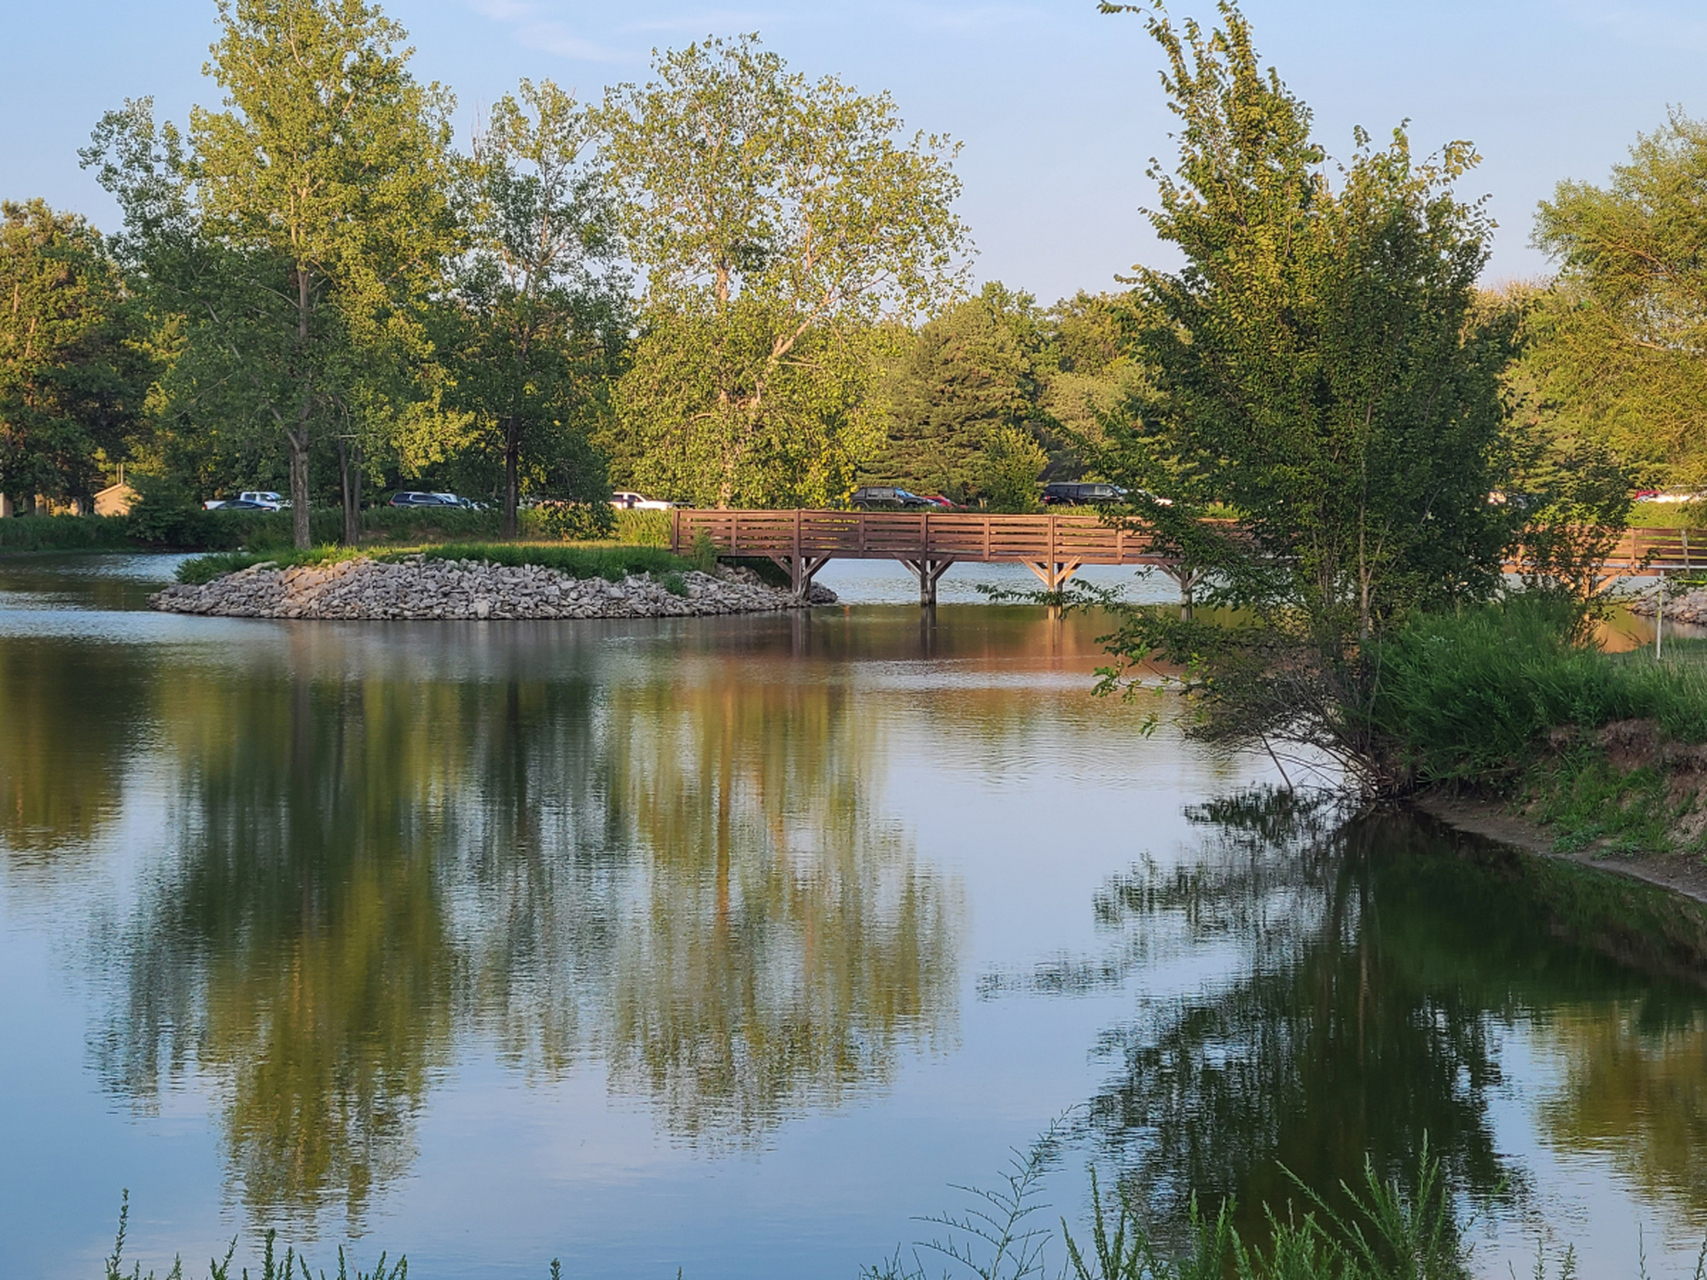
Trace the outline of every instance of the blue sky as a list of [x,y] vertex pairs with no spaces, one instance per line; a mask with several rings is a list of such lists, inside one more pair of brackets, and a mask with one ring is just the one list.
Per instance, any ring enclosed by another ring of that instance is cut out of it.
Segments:
[[[417,73],[455,90],[464,142],[474,112],[524,77],[551,78],[592,98],[608,83],[645,78],[650,50],[716,34],[757,31],[799,71],[836,74],[866,90],[891,89],[910,127],[949,132],[963,142],[961,211],[980,246],[975,271],[1051,300],[1080,288],[1105,289],[1134,261],[1167,262],[1139,212],[1153,192],[1143,173],[1149,156],[1170,154],[1168,115],[1157,84],[1159,57],[1137,18],[1100,16],[1093,0],[998,3],[896,0],[838,3],[791,0],[723,7],[655,0],[395,0],[384,7],[411,32]],[[1462,190],[1488,195],[1499,226],[1488,279],[1542,274],[1547,262],[1528,245],[1533,209],[1561,177],[1603,180],[1637,135],[1662,123],[1668,104],[1707,116],[1707,5],[1704,0],[1364,2],[1360,0],[1247,0],[1260,51],[1316,112],[1318,135],[1333,153],[1348,153],[1354,124],[1381,136],[1406,117],[1422,152],[1456,137],[1474,140],[1486,159]],[[154,95],[161,113],[182,120],[192,102],[217,99],[200,72],[216,23],[213,0],[14,0],[0,53],[0,196],[15,199],[38,195],[111,227],[116,213],[74,156],[100,112],[130,96]],[[1173,0],[1174,16],[1211,16],[1208,0]]]

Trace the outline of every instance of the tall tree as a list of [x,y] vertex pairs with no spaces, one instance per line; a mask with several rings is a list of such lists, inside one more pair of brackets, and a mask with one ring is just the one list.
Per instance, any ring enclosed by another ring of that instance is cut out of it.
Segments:
[[1524,365],[1568,428],[1593,435],[1628,459],[1653,483],[1707,481],[1707,195],[1707,124],[1674,111],[1661,129],[1638,138],[1627,163],[1615,167],[1606,187],[1567,180],[1539,207],[1534,239],[1560,263],[1560,275],[1551,292],[1539,300],[1530,326],[1534,337]]
[[87,499],[94,491],[103,460],[120,460],[141,413],[148,369],[132,327],[132,309],[99,232],[74,215],[54,212],[41,200],[0,205],[0,494],[26,493]]
[[586,440],[608,409],[608,382],[629,335],[628,281],[614,264],[619,248],[600,174],[588,161],[593,130],[590,113],[554,83],[521,81],[518,97],[506,96],[497,103],[476,148],[477,193],[471,219],[473,247],[457,285],[467,329],[459,352],[457,397],[494,439],[503,465],[503,525],[505,536],[515,537],[524,471],[553,496],[585,501],[609,498],[602,461],[593,456]]
[[653,82],[612,88],[601,113],[621,223],[646,285],[645,328],[618,396],[623,430],[636,438],[636,479],[701,503],[820,501],[849,487],[854,466],[881,438],[877,411],[867,395],[874,324],[886,315],[907,318],[936,309],[958,287],[966,230],[950,208],[959,188],[950,166],[955,149],[939,136],[901,138],[901,123],[889,95],[863,96],[830,76],[811,84],[748,36],[730,42],[712,40],[655,56]]
[[222,111],[193,108],[187,142],[172,129],[156,133],[145,103],[105,117],[86,156],[125,205],[132,245],[159,301],[183,314],[186,329],[175,389],[208,413],[269,426],[287,445],[296,543],[309,545],[310,451],[315,439],[360,415],[395,413],[416,394],[409,377],[429,361],[418,309],[436,283],[456,236],[449,210],[448,95],[411,77],[401,28],[363,0],[218,0],[221,32],[205,70],[226,92]]
[[958,303],[923,325],[888,386],[889,427],[887,444],[868,467],[873,478],[960,500],[984,495],[988,447],[1005,428],[1003,458],[1015,432],[1028,433],[1039,393],[1035,364],[1042,341],[1038,310],[1031,295],[989,282],[977,297]]

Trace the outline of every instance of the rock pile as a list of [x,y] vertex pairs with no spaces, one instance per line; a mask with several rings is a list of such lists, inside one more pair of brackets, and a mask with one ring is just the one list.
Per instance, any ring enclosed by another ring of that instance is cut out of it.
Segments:
[[259,564],[200,585],[178,584],[150,596],[150,607],[169,612],[240,617],[370,620],[397,619],[448,620],[607,618],[696,616],[784,610],[836,601],[833,591],[815,586],[809,603],[764,583],[748,569],[720,569],[716,575],[693,571],[681,574],[682,595],[648,576],[630,576],[617,583],[601,578],[579,579],[543,566],[502,566],[483,561],[446,561],[417,556],[391,562],[360,558],[319,566],[305,565],[282,569],[271,563]]
[[[1680,592],[1676,586],[1670,586],[1667,591],[1663,614],[1668,623],[1707,625],[1707,587]],[[1626,602],[1631,613],[1645,617],[1654,617],[1657,611],[1659,584],[1643,589],[1640,594]]]

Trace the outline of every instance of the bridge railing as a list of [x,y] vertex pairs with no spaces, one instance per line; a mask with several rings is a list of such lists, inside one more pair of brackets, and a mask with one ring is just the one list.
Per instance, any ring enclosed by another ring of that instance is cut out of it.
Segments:
[[[1095,513],[1014,515],[953,511],[725,510],[676,508],[672,513],[672,549],[687,552],[703,531],[723,555],[816,559],[821,557],[945,561],[997,561],[1042,564],[1171,564],[1143,531],[1105,524]],[[1698,569],[1707,571],[1707,531],[1672,528],[1638,528],[1625,531],[1610,550],[1605,568],[1636,573]]]
[[672,514],[672,549],[688,550],[702,531],[722,553],[731,555],[995,561],[1077,562],[1106,564],[1145,563],[1157,558],[1149,537],[1139,531],[1104,524],[1096,514],[1009,515],[967,512],[884,512],[821,510],[778,511],[677,509]]

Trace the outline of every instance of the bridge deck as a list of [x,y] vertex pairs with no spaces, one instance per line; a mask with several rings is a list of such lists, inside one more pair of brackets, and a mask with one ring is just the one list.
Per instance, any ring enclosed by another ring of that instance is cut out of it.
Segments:
[[[1027,564],[1052,591],[1086,564],[1155,566],[1182,578],[1182,587],[1189,595],[1188,575],[1176,559],[1160,552],[1143,531],[1104,523],[1096,513],[1013,515],[953,511],[717,510],[676,508],[672,513],[672,550],[685,553],[703,533],[723,555],[765,556],[789,570],[797,591],[806,589],[817,570],[832,558],[893,559],[907,565],[920,580],[922,600],[934,601],[936,579],[954,562],[1002,562]],[[1707,570],[1707,530],[1640,528],[1626,531],[1604,562],[1604,573],[1613,576],[1648,576],[1693,569]],[[1521,572],[1520,563],[1506,568]]]

